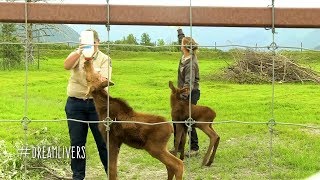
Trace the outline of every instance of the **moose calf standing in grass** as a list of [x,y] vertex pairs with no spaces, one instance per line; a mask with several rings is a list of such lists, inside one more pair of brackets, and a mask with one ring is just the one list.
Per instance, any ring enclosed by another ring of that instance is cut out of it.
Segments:
[[[213,162],[220,139],[219,135],[213,130],[212,126],[212,122],[216,116],[216,114],[211,108],[203,106],[195,105],[191,104],[191,116],[195,121],[201,123],[195,123],[194,126],[200,129],[209,136],[210,140],[210,144],[208,148],[207,152],[203,160],[202,165],[210,166]],[[189,117],[189,105],[188,101],[181,98],[181,94],[190,92],[188,88],[184,88],[180,89],[174,87],[173,83],[169,80],[169,86],[171,90],[170,103],[171,101],[171,115],[173,121],[186,121]],[[185,125],[178,123],[176,126],[176,132],[174,148],[173,153],[176,157],[178,150],[179,145],[181,141],[182,148],[180,158],[182,161],[184,158],[184,148],[186,141],[186,133],[187,129]]]
[[[182,180],[183,170],[184,169],[182,161],[171,154],[167,148],[167,143],[173,131],[172,126],[166,122],[165,118],[159,116],[139,113],[134,111],[124,100],[117,98],[113,98],[109,96],[109,106],[110,118],[115,120],[117,120],[110,125],[109,140],[109,174],[110,180],[117,180],[117,161],[120,148],[123,143],[137,149],[145,149],[150,155],[159,160],[166,166],[169,180],[173,179],[174,175],[177,180]],[[108,93],[103,89],[108,86],[108,80],[103,82],[94,71],[92,64],[92,60],[85,62],[84,67],[86,74],[87,81],[89,84],[89,94],[92,95],[99,118],[100,121],[106,120],[108,107]],[[99,129],[107,144],[108,138],[106,128],[101,122],[99,125]],[[137,124],[133,122],[150,123],[161,123],[156,125]],[[127,122],[121,123],[121,121],[131,121]],[[109,85],[112,84],[110,81]]]

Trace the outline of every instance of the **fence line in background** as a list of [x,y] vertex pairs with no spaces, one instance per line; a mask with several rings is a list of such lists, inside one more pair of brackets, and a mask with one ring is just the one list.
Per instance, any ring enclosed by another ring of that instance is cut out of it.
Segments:
[[[253,46],[247,45],[235,44],[229,45],[231,44],[221,45],[217,45],[215,42],[215,45],[203,45],[199,44],[198,47],[208,48],[212,48],[212,50],[216,50],[219,48],[227,48],[232,47],[237,48],[241,48],[256,49],[254,50],[261,49],[270,49],[271,47],[270,45],[260,46],[257,45]],[[175,47],[179,47],[182,45],[160,45],[152,46],[136,44],[110,44],[102,43],[98,46],[104,47],[108,46],[113,47],[141,47],[153,49],[162,48]],[[320,52],[320,49],[303,48],[302,46],[298,47],[299,46],[278,46],[277,44],[276,48],[277,50],[286,49],[292,49],[302,51],[307,51]],[[43,42],[39,43],[31,43],[34,45],[58,45],[56,44],[64,45],[64,44],[69,46],[70,48],[70,44],[79,44],[79,42],[69,41],[65,41],[63,42],[53,42],[47,43]],[[4,42],[0,42],[0,45],[25,45],[25,43],[20,43]],[[52,51],[57,50],[59,49],[52,49]]]

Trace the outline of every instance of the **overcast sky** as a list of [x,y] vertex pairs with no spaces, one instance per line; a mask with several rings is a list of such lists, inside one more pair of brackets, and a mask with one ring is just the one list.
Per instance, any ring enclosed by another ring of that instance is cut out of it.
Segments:
[[[271,4],[272,0],[192,0],[192,5],[195,6],[226,6],[247,7],[265,7]],[[111,4],[128,5],[166,5],[189,6],[190,4],[190,0],[160,0],[156,1],[150,0],[109,0],[110,5]],[[275,6],[280,7],[308,7],[310,8],[315,7],[319,8],[320,6],[320,0],[275,0]],[[63,0],[64,3],[74,3],[89,4],[87,3],[94,4],[106,4],[106,0],[89,0],[91,1],[85,0]]]

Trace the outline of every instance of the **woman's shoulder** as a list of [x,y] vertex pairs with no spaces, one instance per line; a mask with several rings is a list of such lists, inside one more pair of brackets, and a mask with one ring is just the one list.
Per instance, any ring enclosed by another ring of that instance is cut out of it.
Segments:
[[103,52],[99,50],[98,52],[98,56],[104,57],[108,57],[108,55]]
[[101,51],[99,51],[98,58],[99,59],[103,61],[106,61],[108,59],[112,59],[110,57]]

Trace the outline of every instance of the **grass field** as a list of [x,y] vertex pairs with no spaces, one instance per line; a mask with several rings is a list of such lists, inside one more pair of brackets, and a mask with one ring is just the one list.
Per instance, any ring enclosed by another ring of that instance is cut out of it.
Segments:
[[[208,138],[198,130],[200,150],[200,155],[185,160],[185,179],[269,179],[271,174],[271,179],[303,179],[315,173],[320,171],[320,89],[319,85],[309,83],[301,84],[275,84],[274,115],[276,122],[299,124],[318,127],[314,128],[277,124],[271,137],[267,124],[254,124],[254,122],[268,122],[272,117],[271,105],[272,99],[272,84],[251,85],[247,84],[233,84],[225,82],[212,81],[208,78],[212,73],[220,71],[231,59],[220,54],[199,54],[199,62],[201,77],[201,97],[198,103],[214,108],[217,114],[214,127],[221,138],[215,161],[211,167],[199,167],[208,145]],[[31,120],[27,132],[29,145],[50,145],[69,146],[69,139],[66,121],[48,122],[32,122],[32,120],[58,120],[65,119],[64,107],[66,102],[66,88],[69,72],[63,69],[63,61],[68,53],[56,52],[57,56],[51,56],[40,63],[40,70],[31,67],[27,74],[28,78],[27,109],[25,105],[25,79],[26,73],[22,70],[0,71],[0,124],[0,148],[7,150],[13,157],[5,159],[4,153],[0,159],[2,163],[0,169],[0,177],[11,171],[18,171],[11,177],[19,179],[22,172],[19,168],[22,164],[21,159],[14,159],[17,155],[17,147],[24,142],[24,130],[20,122],[1,122],[8,120],[21,120],[25,115]],[[168,80],[176,81],[178,61],[181,53],[161,52],[111,52],[113,72],[112,78],[116,85],[110,88],[111,96],[124,98],[136,111],[160,115],[170,120],[169,89]],[[166,169],[162,164],[143,151],[123,146],[120,153],[118,174],[120,179],[166,179]],[[92,136],[90,132],[87,141],[87,179],[101,179],[105,177]],[[68,160],[45,159],[44,162],[53,165],[62,172],[65,168],[69,171]],[[29,179],[42,179],[45,174],[39,170],[30,169],[28,175]],[[318,58],[308,62],[313,67],[320,72],[320,63]],[[272,136],[272,164],[270,167],[270,140]],[[229,120],[234,120],[251,123],[222,123]],[[35,165],[40,162],[30,159],[31,165]],[[172,141],[167,147],[172,148]]]

